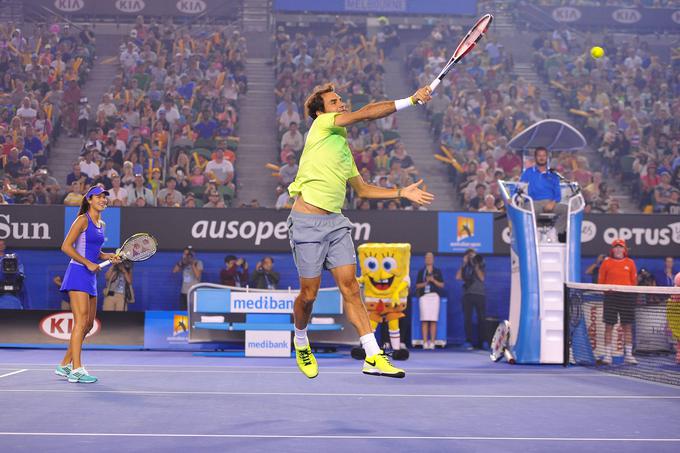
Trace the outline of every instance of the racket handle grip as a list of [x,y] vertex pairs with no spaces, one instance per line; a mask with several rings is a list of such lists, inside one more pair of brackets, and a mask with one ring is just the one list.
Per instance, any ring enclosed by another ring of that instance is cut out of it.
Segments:
[[[441,80],[438,78],[436,78],[430,85],[431,92],[432,91],[434,91],[436,87],[440,84]],[[420,105],[424,104],[420,101],[418,101],[416,102]]]
[[107,266],[111,264],[111,261],[109,260],[107,260],[99,264],[99,268],[102,269]]
[[508,363],[513,364],[515,363],[515,359],[511,352],[506,348],[503,352],[504,356]]

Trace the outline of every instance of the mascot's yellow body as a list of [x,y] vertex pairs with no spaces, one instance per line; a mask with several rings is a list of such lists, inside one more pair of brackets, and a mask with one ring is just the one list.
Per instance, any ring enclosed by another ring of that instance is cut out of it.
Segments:
[[405,313],[410,284],[409,272],[410,266],[410,244],[391,243],[367,243],[359,246],[358,251],[361,275],[358,279],[364,290],[364,300],[373,330],[382,322],[387,322],[390,336],[390,342],[395,353],[394,359],[401,355],[404,360],[408,355],[406,350],[406,357],[402,354],[395,354],[401,347],[399,319],[405,317]]

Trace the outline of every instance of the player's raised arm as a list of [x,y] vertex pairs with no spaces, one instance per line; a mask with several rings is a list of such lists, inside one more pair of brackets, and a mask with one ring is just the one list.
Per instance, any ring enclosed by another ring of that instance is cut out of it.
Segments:
[[374,120],[385,117],[401,109],[417,104],[423,104],[431,101],[431,90],[428,85],[419,89],[410,97],[393,101],[382,101],[369,104],[354,112],[350,112],[342,113],[335,117],[335,126],[344,127],[359,122],[367,120]]

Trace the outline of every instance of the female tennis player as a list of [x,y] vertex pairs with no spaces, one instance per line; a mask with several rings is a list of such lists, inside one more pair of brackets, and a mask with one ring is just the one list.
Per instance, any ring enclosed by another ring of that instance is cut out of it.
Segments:
[[67,352],[55,371],[57,375],[65,377],[72,383],[95,383],[97,379],[86,371],[81,362],[81,351],[85,336],[93,328],[97,305],[97,286],[96,275],[100,268],[95,261],[110,260],[115,264],[121,260],[113,253],[103,253],[101,249],[105,239],[104,230],[105,226],[100,214],[106,209],[108,192],[99,186],[92,186],[83,198],[77,218],[73,223],[60,249],[71,259],[64,276],[60,291],[68,293],[74,318],[74,323]]

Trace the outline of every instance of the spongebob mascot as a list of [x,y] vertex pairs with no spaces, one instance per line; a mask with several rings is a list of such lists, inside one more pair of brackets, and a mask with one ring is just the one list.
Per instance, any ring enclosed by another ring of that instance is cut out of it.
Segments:
[[[367,243],[359,246],[358,251],[361,273],[358,279],[359,284],[363,286],[364,300],[373,330],[383,321],[388,323],[390,341],[393,351],[393,359],[398,360],[406,360],[409,356],[409,350],[401,348],[401,341],[399,323],[399,319],[405,317],[405,313],[410,283],[409,273],[410,265],[410,244],[394,243]],[[353,357],[362,359],[361,349],[353,352]]]

